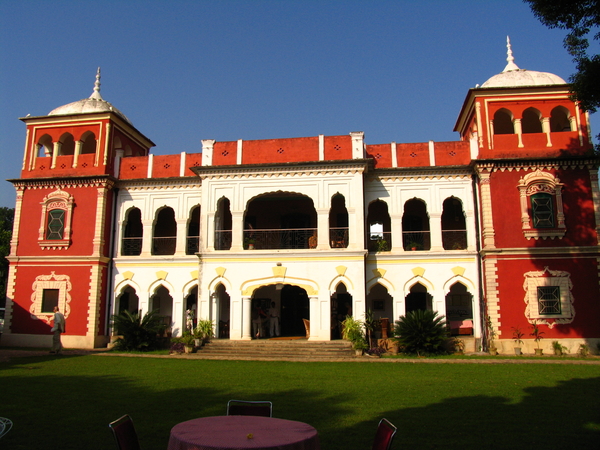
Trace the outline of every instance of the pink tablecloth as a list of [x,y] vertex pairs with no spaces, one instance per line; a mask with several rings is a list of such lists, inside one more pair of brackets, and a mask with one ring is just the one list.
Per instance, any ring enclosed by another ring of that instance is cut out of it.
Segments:
[[320,448],[316,429],[305,423],[281,419],[255,416],[215,416],[195,419],[178,424],[171,429],[168,450],[231,450],[260,449],[295,450],[319,450]]

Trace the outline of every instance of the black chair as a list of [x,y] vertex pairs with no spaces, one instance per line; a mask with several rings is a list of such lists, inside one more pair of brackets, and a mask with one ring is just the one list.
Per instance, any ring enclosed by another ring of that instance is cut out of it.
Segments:
[[119,450],[141,450],[139,443],[137,434],[135,430],[133,422],[130,416],[126,414],[118,419],[110,423],[109,426],[113,433]]
[[268,401],[252,401],[230,400],[227,405],[227,415],[246,415],[255,416],[272,417],[272,402]]
[[372,450],[390,450],[392,442],[397,429],[392,423],[387,420],[388,419],[382,418],[379,423],[372,448]]
[[0,417],[0,438],[2,437],[9,432],[13,425],[12,421],[10,419],[6,418]]

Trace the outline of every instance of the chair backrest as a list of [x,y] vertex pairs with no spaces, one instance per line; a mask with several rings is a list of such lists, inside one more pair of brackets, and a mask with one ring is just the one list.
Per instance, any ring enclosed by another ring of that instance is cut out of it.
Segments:
[[394,436],[397,430],[397,428],[385,418],[382,418],[379,423],[372,448],[372,450],[389,450],[391,446]]
[[253,401],[229,400],[227,406],[227,415],[248,415],[255,416],[272,417],[272,402],[268,401]]
[[2,437],[9,432],[12,427],[13,424],[11,420],[6,418],[0,417],[0,438]]
[[140,447],[137,434],[134,427],[133,421],[129,415],[125,415],[110,423],[109,425],[114,435],[119,450],[141,450]]

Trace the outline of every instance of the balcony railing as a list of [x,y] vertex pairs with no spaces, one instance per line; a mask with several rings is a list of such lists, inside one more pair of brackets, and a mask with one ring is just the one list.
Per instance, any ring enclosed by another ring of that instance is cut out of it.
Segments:
[[176,237],[154,237],[152,243],[152,255],[174,255],[176,247]]
[[199,252],[199,237],[194,237],[188,236],[186,242],[186,255],[191,255],[195,254]]
[[368,250],[371,252],[382,252],[391,251],[392,245],[392,232],[375,232],[370,234],[368,244]]
[[231,248],[232,240],[232,234],[231,230],[216,230],[215,233],[215,250],[228,250]]
[[335,228],[330,228],[330,238],[331,248],[348,248],[348,227],[337,227]]
[[431,248],[430,237],[430,231],[409,231],[407,232],[403,232],[403,247],[405,251],[417,251],[428,250]]
[[317,228],[306,228],[304,229],[252,229],[244,230],[244,249],[301,249],[316,248],[317,242]]
[[466,230],[442,230],[442,242],[444,250],[463,250],[467,248],[467,234]]
[[142,237],[123,237],[122,242],[121,255],[126,256],[137,256],[141,254],[142,244]]

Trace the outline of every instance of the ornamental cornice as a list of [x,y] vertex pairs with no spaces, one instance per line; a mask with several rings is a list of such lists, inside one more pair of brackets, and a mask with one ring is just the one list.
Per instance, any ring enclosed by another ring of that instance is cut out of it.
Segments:
[[373,164],[372,160],[368,159],[356,159],[354,160],[326,161],[321,161],[298,163],[251,164],[241,165],[215,166],[209,166],[193,167],[190,169],[203,179],[243,179],[266,178],[293,177],[318,176],[345,175],[363,174],[369,171]]
[[171,178],[148,179],[120,180],[117,184],[117,188],[132,191],[154,191],[179,189],[192,190],[196,190],[201,189],[201,181],[195,177],[173,177]]
[[38,256],[7,256],[6,259],[11,263],[17,263],[31,265],[48,265],[49,261],[56,263],[62,263],[83,264],[87,265],[94,264],[94,265],[101,264],[107,265],[111,260],[109,257],[79,256],[71,256],[61,252],[61,254],[50,255],[46,254]]
[[600,164],[600,160],[595,158],[588,158],[584,159],[571,159],[567,160],[563,159],[527,160],[505,160],[483,161],[475,161],[474,166],[476,172],[481,173],[523,171],[548,170],[563,170],[586,169],[593,171],[597,170]]
[[46,189],[50,188],[65,189],[88,187],[103,187],[111,190],[115,185],[116,179],[107,176],[105,177],[100,176],[100,177],[64,178],[55,178],[17,179],[7,180],[10,182],[18,189]]
[[473,172],[469,166],[451,167],[446,167],[404,168],[395,168],[377,169],[370,173],[369,181],[378,180],[389,182],[406,181],[443,181],[470,180]]

